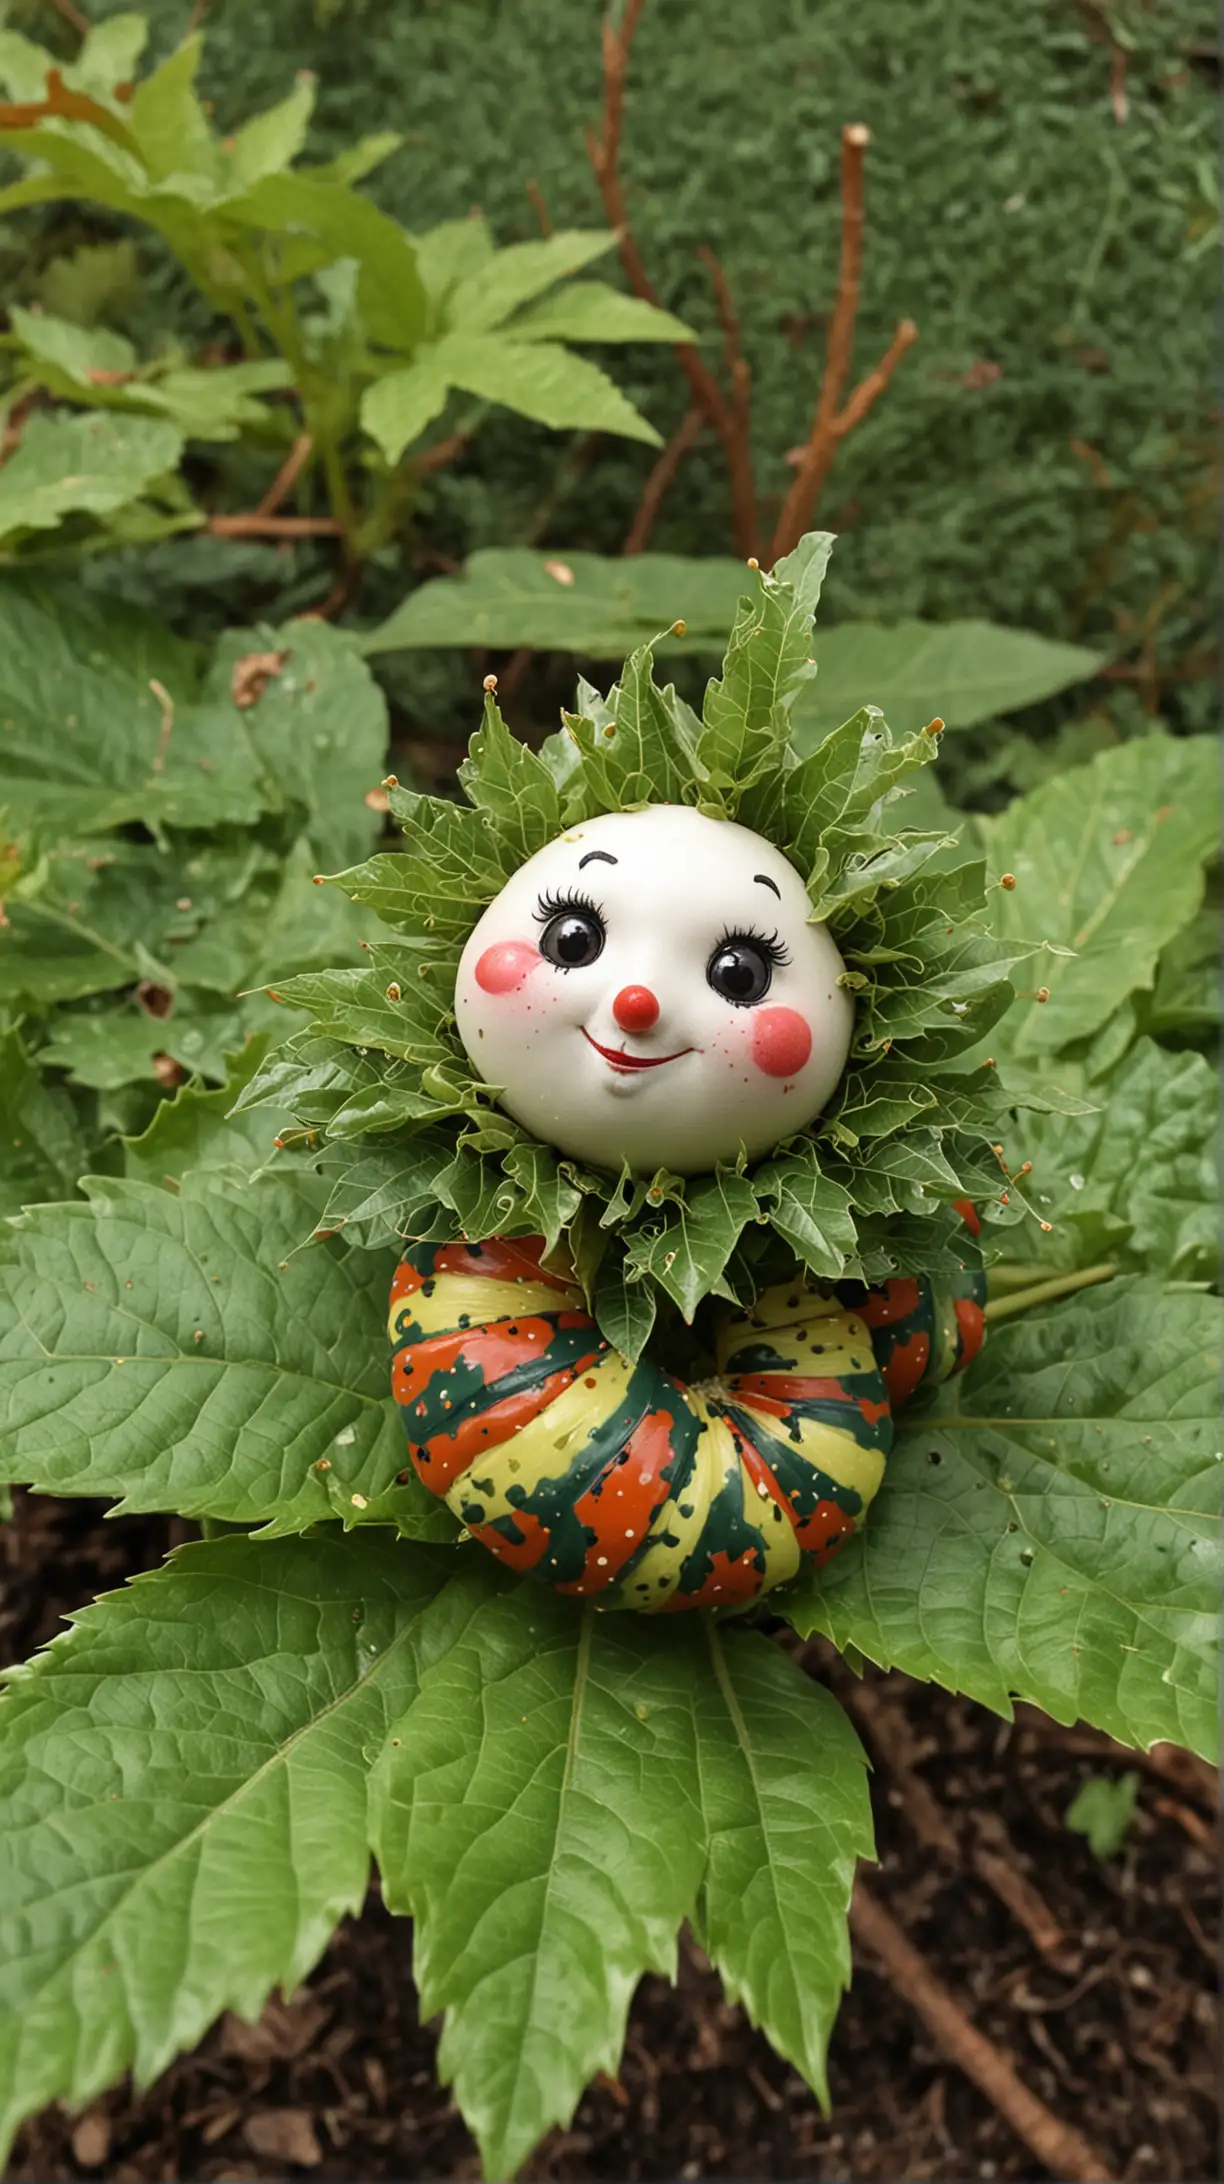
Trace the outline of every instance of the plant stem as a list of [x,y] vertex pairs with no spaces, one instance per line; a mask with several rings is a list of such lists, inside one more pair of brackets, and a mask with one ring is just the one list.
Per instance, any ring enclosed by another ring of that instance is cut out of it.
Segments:
[[1038,1304],[1053,1300],[1110,1279],[1117,1271],[1116,1262],[1105,1262],[1092,1267],[1046,1280],[1009,1296],[991,1300],[984,1308],[983,1318],[989,1324],[1025,1311]]

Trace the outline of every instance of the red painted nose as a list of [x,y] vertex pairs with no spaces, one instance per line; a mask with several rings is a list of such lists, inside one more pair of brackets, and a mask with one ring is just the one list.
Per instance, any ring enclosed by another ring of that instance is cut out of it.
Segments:
[[612,1009],[616,1024],[625,1032],[643,1032],[652,1028],[657,1021],[660,1013],[657,999],[647,987],[632,984],[621,990],[614,999]]

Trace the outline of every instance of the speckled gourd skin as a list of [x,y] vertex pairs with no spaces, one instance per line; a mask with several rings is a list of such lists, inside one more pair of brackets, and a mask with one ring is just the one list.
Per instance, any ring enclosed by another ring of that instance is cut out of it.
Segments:
[[394,1392],[403,1411],[416,1473],[499,1560],[561,1592],[605,1607],[655,1612],[740,1604],[793,1579],[807,1560],[824,1563],[859,1526],[880,1483],[892,1437],[892,1404],[969,1363],[981,1341],[984,1279],[976,1269],[935,1285],[925,1277],[892,1281],[878,1289],[815,1287],[801,1276],[765,1290],[749,1312],[729,1312],[719,1331],[716,1379],[689,1387],[647,1357],[633,1365],[602,1337],[576,1282],[541,1266],[541,1238],[416,1246],[403,1259],[394,1278],[390,1314]]

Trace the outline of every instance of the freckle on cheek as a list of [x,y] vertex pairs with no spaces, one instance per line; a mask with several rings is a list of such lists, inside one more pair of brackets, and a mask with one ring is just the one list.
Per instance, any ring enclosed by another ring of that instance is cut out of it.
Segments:
[[768,1076],[783,1078],[794,1076],[805,1066],[811,1054],[812,1042],[811,1029],[806,1019],[795,1010],[783,1006],[762,1009],[754,1015],[752,1044],[754,1061],[758,1069]]
[[482,991],[491,995],[504,995],[518,988],[542,960],[539,950],[527,942],[511,941],[494,945],[483,952],[475,967],[475,981]]

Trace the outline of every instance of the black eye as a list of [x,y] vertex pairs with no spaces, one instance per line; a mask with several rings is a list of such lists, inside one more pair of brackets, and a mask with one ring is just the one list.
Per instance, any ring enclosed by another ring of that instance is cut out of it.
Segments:
[[592,964],[603,951],[605,931],[601,918],[592,910],[570,909],[553,916],[543,929],[540,940],[541,952],[547,960],[564,969],[582,968]]
[[775,958],[772,952],[758,941],[746,937],[732,939],[720,944],[711,958],[707,970],[708,984],[719,996],[734,1005],[749,1006],[761,1000],[770,987]]

